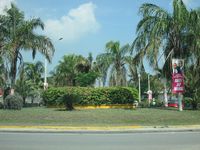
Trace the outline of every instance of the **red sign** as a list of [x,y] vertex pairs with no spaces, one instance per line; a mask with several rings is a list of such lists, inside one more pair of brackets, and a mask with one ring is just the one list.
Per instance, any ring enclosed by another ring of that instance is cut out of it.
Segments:
[[184,78],[182,73],[173,73],[172,78],[172,93],[183,93],[184,91]]

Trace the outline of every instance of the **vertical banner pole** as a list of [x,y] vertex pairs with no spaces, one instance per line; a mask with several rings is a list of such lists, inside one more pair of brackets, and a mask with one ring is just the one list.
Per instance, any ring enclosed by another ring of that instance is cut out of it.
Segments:
[[179,111],[183,111],[182,103],[182,99],[183,97],[181,93],[178,93],[178,103]]

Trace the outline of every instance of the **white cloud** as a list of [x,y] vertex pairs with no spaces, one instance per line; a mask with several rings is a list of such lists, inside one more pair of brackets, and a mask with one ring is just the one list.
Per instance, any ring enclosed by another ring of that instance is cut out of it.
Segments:
[[6,8],[10,8],[10,6],[11,2],[15,2],[15,0],[0,0],[0,14],[4,14],[4,9]]
[[65,42],[73,42],[78,39],[90,33],[92,33],[97,32],[100,26],[96,19],[94,11],[96,7],[91,1],[90,3],[86,3],[81,5],[77,8],[73,9],[70,10],[66,16],[62,16],[60,19],[54,20],[51,19],[46,21],[45,26],[45,30],[46,32],[52,39],[57,40],[61,37],[62,37]]

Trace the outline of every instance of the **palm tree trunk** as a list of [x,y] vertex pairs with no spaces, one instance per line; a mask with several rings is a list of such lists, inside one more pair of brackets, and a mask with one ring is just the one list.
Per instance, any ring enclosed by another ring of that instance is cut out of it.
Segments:
[[120,73],[121,72],[117,71],[116,78],[116,86],[120,86],[121,84]]
[[14,88],[16,78],[17,66],[17,55],[15,54],[13,61],[12,59],[11,68],[11,87]]

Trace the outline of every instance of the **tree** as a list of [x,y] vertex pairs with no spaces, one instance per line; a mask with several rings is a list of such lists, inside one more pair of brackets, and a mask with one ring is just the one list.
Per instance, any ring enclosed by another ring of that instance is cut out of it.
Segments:
[[135,49],[139,58],[142,59],[146,56],[153,68],[158,68],[158,62],[160,58],[159,54],[161,53],[165,58],[164,71],[168,78],[171,76],[170,70],[171,64],[171,57],[180,58],[186,58],[192,52],[188,48],[187,41],[189,29],[188,26],[190,12],[187,9],[185,5],[182,0],[173,0],[173,12],[172,14],[163,9],[156,5],[147,3],[143,4],[140,8],[139,11],[143,18],[139,21],[137,28],[137,37],[134,41],[132,45],[132,50]]
[[44,67],[42,62],[38,61],[35,63],[24,63],[24,65],[20,71],[20,75],[18,80],[16,82],[15,89],[16,87],[16,92],[17,92],[22,96],[23,100],[23,103],[25,107],[26,102],[26,98],[31,96],[33,101],[34,96],[37,96],[41,87],[42,87],[42,75],[44,72]]
[[56,85],[63,86],[75,86],[76,84],[76,77],[78,73],[78,70],[76,69],[84,69],[78,65],[82,64],[81,63],[81,62],[85,62],[85,58],[83,56],[79,55],[76,55],[72,54],[70,55],[64,55],[62,60],[60,62],[59,60],[59,64],[56,68],[54,72],[51,72],[51,75],[52,73]]
[[57,66],[56,66],[55,70],[51,72],[52,76],[53,77],[51,77],[55,84],[53,85],[60,86],[92,86],[98,76],[98,72],[97,74],[93,68],[92,63],[92,61],[93,59],[91,54],[90,53],[88,58],[86,58],[81,55],[78,55],[72,54],[70,55],[65,55],[61,61],[59,61],[59,65]]
[[90,87],[94,85],[95,81],[98,76],[98,73],[93,71],[91,71],[87,73],[81,73],[77,74],[76,79],[77,86],[78,85],[82,87],[85,87],[90,86]]
[[44,66],[42,62],[40,61],[35,62],[37,63],[24,63],[24,69],[26,77],[27,80],[31,80],[34,84],[39,85],[42,81],[42,75],[44,72]]
[[23,100],[23,106],[25,106],[26,102],[26,98],[28,97],[30,92],[32,91],[34,87],[32,82],[30,80],[26,80],[26,77],[25,72],[23,67],[20,73],[20,76],[18,80],[16,82],[15,89],[16,87],[16,92],[20,94]]
[[23,60],[23,56],[21,54],[21,50],[31,50],[33,58],[35,58],[36,52],[38,51],[44,55],[50,62],[54,51],[54,47],[51,41],[48,37],[41,35],[35,34],[34,30],[38,28],[44,29],[44,25],[42,21],[38,18],[31,19],[29,20],[25,20],[24,13],[22,12],[12,3],[11,8],[6,11],[6,15],[1,15],[1,18],[4,18],[4,30],[6,34],[3,35],[4,40],[5,39],[3,44],[5,45],[6,49],[8,49],[10,53],[10,68],[11,86],[15,85],[16,76],[17,72],[17,66],[23,65],[22,64]]
[[106,74],[107,76],[107,72],[110,68],[110,77],[109,82],[110,80],[110,85],[115,86],[125,86],[127,85],[126,76],[127,74],[125,65],[126,63],[125,59],[127,56],[128,51],[129,53],[129,45],[127,44],[120,48],[120,44],[119,42],[115,42],[111,41],[106,44],[106,53],[100,54],[97,56],[96,61],[97,65],[99,69],[102,73],[102,77],[105,77]]

